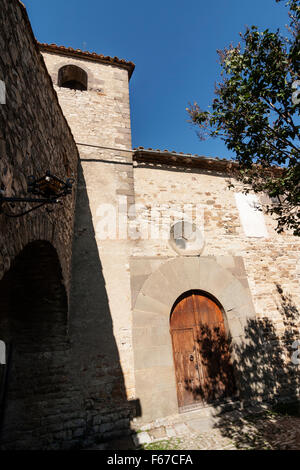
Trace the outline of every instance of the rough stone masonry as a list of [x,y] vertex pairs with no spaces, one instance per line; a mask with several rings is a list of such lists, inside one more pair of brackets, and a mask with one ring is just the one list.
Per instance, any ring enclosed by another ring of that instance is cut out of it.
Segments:
[[[43,209],[16,219],[0,215],[0,253],[2,257],[0,292],[0,340],[7,340],[11,366],[1,371],[1,446],[5,449],[36,448],[51,449],[87,447],[114,437],[131,433],[133,429],[162,418],[178,415],[177,378],[170,328],[170,314],[175,303],[184,293],[199,292],[216,301],[221,308],[238,392],[232,399],[243,403],[299,399],[299,366],[291,361],[293,343],[299,336],[300,282],[299,239],[288,233],[276,234],[274,220],[262,213],[256,215],[246,201],[242,209],[233,191],[228,190],[227,161],[142,148],[132,151],[129,92],[129,80],[134,68],[132,62],[54,45],[36,44],[25,9],[17,0],[4,0],[0,21],[0,79],[6,83],[6,105],[0,105],[0,185],[7,196],[26,193],[26,179],[30,174],[41,175],[48,169],[62,178],[73,175],[76,179],[76,206],[74,194],[50,214]],[[201,208],[201,222],[193,209],[189,215],[190,224],[198,224],[204,241],[199,250],[177,249],[175,242],[164,236],[181,217],[183,205]],[[159,236],[135,236],[116,230],[116,236],[104,239],[98,234],[106,209],[119,216],[120,206],[127,225],[147,231],[151,223]],[[250,236],[243,222],[246,216],[254,224]]]

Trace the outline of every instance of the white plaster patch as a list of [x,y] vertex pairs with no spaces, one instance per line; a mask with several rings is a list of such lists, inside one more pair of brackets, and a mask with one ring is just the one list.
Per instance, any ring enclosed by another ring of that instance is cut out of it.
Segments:
[[5,365],[6,363],[6,346],[4,342],[2,341],[0,341],[0,365]]
[[236,203],[239,213],[240,219],[244,232],[247,237],[253,237],[260,238],[267,237],[268,234],[265,223],[264,216],[261,210],[258,209],[259,204],[257,196],[253,194],[235,193],[235,197]]
[[6,87],[4,82],[0,80],[0,104],[6,104]]

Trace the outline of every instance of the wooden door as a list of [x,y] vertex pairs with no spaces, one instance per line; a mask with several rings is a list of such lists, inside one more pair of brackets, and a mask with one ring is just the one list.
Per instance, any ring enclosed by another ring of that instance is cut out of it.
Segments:
[[202,294],[195,292],[180,298],[173,309],[171,316],[170,327],[172,339],[177,388],[178,402],[180,408],[211,402],[230,396],[234,393],[235,389],[232,367],[230,361],[230,355],[222,311],[215,301]]
[[194,403],[194,399],[200,386],[198,358],[196,351],[196,344],[194,336],[194,331],[193,327],[188,329],[176,329],[172,331],[172,341],[173,345],[174,359],[176,366],[176,374],[178,398],[180,406],[186,406]]

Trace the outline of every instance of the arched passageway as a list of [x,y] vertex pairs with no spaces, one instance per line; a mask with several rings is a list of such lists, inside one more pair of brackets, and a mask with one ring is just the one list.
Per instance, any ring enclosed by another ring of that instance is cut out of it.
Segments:
[[221,304],[206,293],[199,291],[189,291],[178,298],[173,307],[170,319],[170,332],[171,332],[179,409],[210,403],[232,396],[235,391],[235,382],[230,357],[230,350],[227,330]]
[[64,389],[67,385],[66,360],[68,347],[66,339],[67,315],[67,299],[57,252],[49,242],[39,241],[28,244],[16,258],[10,270],[0,282],[0,339],[5,342],[7,351],[6,365],[2,366],[0,387],[1,395],[0,448],[47,448],[49,430],[45,423],[45,418],[58,413],[61,402],[64,396]]

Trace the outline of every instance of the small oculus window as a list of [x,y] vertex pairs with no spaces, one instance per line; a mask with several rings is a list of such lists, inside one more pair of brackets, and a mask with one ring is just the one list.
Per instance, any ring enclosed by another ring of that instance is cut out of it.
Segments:
[[170,233],[170,244],[174,251],[175,251],[179,254],[186,256],[191,256],[200,255],[204,247],[204,237],[202,233],[195,224],[185,220],[177,221],[171,228]]

